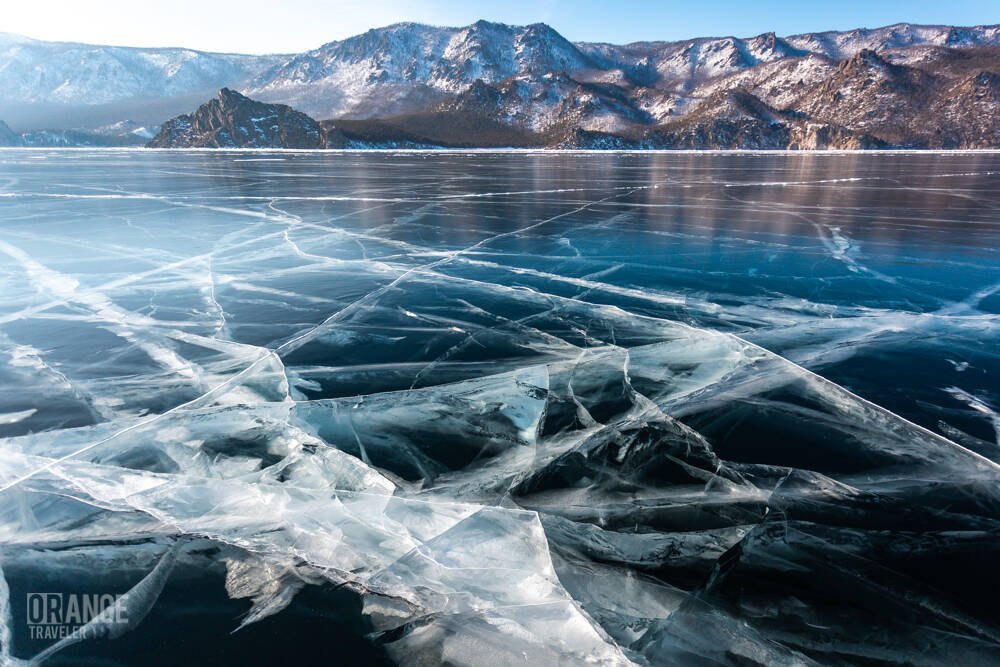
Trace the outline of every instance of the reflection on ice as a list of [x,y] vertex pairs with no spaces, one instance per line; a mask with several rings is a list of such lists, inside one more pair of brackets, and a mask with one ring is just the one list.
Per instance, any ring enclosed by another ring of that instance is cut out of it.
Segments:
[[[408,664],[697,664],[982,663],[1000,660],[1000,623],[993,600],[998,512],[996,259],[980,240],[997,237],[995,179],[979,171],[993,156],[922,157],[912,182],[894,191],[895,156],[852,165],[849,157],[700,156],[704,163],[666,156],[291,155],[280,165],[209,154],[94,153],[68,171],[57,160],[27,168],[23,153],[10,152],[1,168],[20,170],[5,206],[0,254],[0,434],[0,661],[142,654],[144,636],[180,653],[156,628],[198,631],[192,605],[217,612],[240,642],[286,615],[315,615],[359,637],[356,662],[387,660]],[[125,594],[134,622],[58,643],[34,641],[23,633],[23,594],[41,581],[54,590],[103,586]],[[947,190],[922,191],[920,174],[976,193],[952,222]],[[939,224],[957,226],[944,247],[933,241]],[[776,194],[773,182],[798,182]]]

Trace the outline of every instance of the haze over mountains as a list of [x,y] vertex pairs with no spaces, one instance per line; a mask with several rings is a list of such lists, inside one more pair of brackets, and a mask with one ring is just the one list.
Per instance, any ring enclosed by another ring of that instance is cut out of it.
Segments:
[[298,128],[255,128],[263,117],[301,124],[305,121],[277,107],[241,109],[254,100],[288,105],[322,123],[319,134],[308,133],[310,146],[523,146],[677,148],[849,148],[882,147],[955,148],[1000,147],[1000,26],[961,27],[908,25],[778,37],[772,33],[744,39],[728,37],[619,45],[570,42],[544,23],[518,27],[482,21],[460,29],[400,23],[290,56],[246,56],[179,49],[141,49],[41,42],[8,35],[0,35],[0,116],[12,126],[14,139],[0,131],[0,142],[33,144],[61,143],[140,144],[171,116],[190,111],[225,87],[248,96],[225,93],[213,101],[216,110],[202,112],[198,132],[185,131],[174,121],[153,142],[159,146],[228,145],[284,146],[304,140]]

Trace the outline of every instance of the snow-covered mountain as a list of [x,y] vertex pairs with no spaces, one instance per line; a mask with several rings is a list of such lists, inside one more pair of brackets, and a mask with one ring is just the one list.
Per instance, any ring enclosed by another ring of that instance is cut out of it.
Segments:
[[0,32],[0,116],[18,131],[76,129],[94,129],[131,118],[145,125],[157,125],[225,86],[242,87],[262,72],[290,58],[284,55],[264,56],[210,53],[181,48],[138,48],[41,41]]
[[54,103],[76,105],[96,105],[135,99],[175,97],[215,89],[228,84],[244,84],[264,70],[286,60],[288,56],[256,56],[210,53],[180,48],[137,48],[40,41],[0,32],[0,85],[5,103]]
[[[458,29],[404,23],[373,30],[293,56],[245,56],[178,49],[140,49],[40,42],[13,36],[0,36],[0,86],[11,93],[0,98],[0,117],[22,132],[26,112],[39,130],[40,110],[55,108],[79,124],[53,126],[91,129],[130,117],[145,126],[161,124],[171,116],[189,111],[222,88],[232,88],[262,102],[288,105],[319,120],[336,120],[350,142],[352,133],[371,133],[390,143],[400,127],[402,140],[417,144],[440,140],[447,125],[463,128],[461,145],[472,145],[480,128],[517,145],[537,143],[586,144],[596,135],[640,136],[650,128],[669,127],[665,135],[684,144],[743,145],[754,132],[768,134],[767,144],[812,145],[817,137],[833,138],[847,146],[881,142],[904,145],[979,145],[994,134],[993,94],[1000,65],[1000,26],[956,27],[901,24],[882,28],[782,36],[769,33],[748,38],[727,37],[627,44],[571,43],[547,25],[513,26],[482,21]],[[927,138],[899,123],[934,125],[937,135]],[[981,129],[977,139],[963,130],[966,125]],[[771,132],[773,123],[785,123],[785,133]],[[940,118],[923,118],[932,108],[941,111]],[[969,102],[958,106],[947,90]]]
[[[257,77],[245,92],[258,99],[290,104],[317,117],[376,117],[422,110],[435,102],[471,88],[478,79],[488,84],[518,85],[527,101],[514,113],[524,117],[549,116],[566,98],[566,91],[580,84],[610,85],[636,92],[632,110],[650,114],[657,121],[684,111],[686,95],[703,83],[768,64],[812,57],[813,61],[831,62],[850,57],[864,50],[882,51],[923,45],[964,48],[1000,44],[1000,25],[965,28],[900,24],[883,28],[808,34],[781,38],[771,33],[749,38],[700,38],[678,42],[647,42],[624,45],[572,43],[544,23],[520,27],[481,21],[463,28],[443,28],[406,23],[373,30],[297,56]],[[567,87],[565,77],[574,83]]]
[[963,48],[1000,44],[1000,25],[967,27],[913,25],[902,23],[874,29],[859,28],[851,31],[812,33],[782,37],[769,33],[750,38],[701,38],[670,42],[642,42],[625,45],[590,43],[578,45],[582,52],[599,61],[604,68],[617,68],[654,87],[675,90],[688,90],[699,83],[721,75],[729,75],[761,64],[812,55],[835,61],[851,57],[863,50],[881,51],[923,45]]
[[251,85],[249,94],[264,100],[284,102],[323,118],[342,116],[376,116],[413,110],[467,89],[478,79],[492,84],[514,77],[536,77],[552,72],[577,72],[594,67],[594,63],[573,44],[547,25],[537,24],[522,27],[480,21],[463,28],[442,28],[410,23],[395,24],[340,41],[332,42],[317,49],[297,56],[258,77]]
[[[834,61],[848,58],[863,50],[882,51],[916,46],[967,47],[1000,44],[1000,26],[969,27],[897,25],[880,28],[779,37],[771,33],[749,38],[700,38],[671,42],[643,42],[625,45],[570,42],[546,24],[517,27],[482,21],[458,29],[403,23],[373,30],[296,55],[255,56],[204,52],[180,48],[135,48],[40,41],[0,32],[0,87],[4,92],[2,105],[25,104],[102,105],[138,100],[168,99],[231,87],[266,101],[286,103],[318,117],[371,117],[417,110],[470,88],[478,79],[493,85],[512,79],[545,87],[544,74],[564,73],[577,82],[608,84],[682,96],[704,82],[767,64],[810,56]],[[655,116],[675,112],[679,103],[659,98],[646,107]]]

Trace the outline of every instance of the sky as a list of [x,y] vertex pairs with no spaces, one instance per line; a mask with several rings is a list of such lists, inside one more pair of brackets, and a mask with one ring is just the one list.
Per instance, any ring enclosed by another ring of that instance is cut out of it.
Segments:
[[480,18],[512,24],[546,22],[570,40],[621,43],[643,40],[677,40],[700,36],[751,36],[770,31],[783,35],[814,31],[874,27],[900,22],[969,25],[1000,23],[1000,0],[739,0],[242,0],[172,0],[158,4],[133,0],[27,0],[6,3],[0,15],[0,31],[47,40],[138,46],[180,46],[204,50],[247,53],[281,53],[300,52],[377,27],[403,21],[455,26],[466,25]]

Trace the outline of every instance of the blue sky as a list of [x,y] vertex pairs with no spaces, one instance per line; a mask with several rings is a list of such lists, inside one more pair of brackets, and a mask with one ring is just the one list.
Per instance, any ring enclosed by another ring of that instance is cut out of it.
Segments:
[[785,0],[662,0],[658,1],[616,0],[177,0],[147,4],[138,0],[31,0],[7,3],[0,15],[0,30],[44,39],[145,46],[185,46],[198,49],[255,53],[300,51],[397,21],[416,21],[440,25],[465,25],[479,18],[515,24],[547,22],[571,40],[623,42],[714,35],[749,36],[772,30],[780,34],[886,25],[900,21],[968,25],[1000,22],[1000,0],[842,0],[793,2]]

